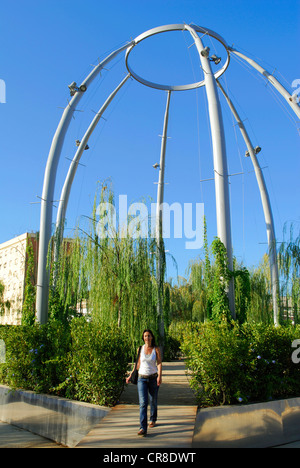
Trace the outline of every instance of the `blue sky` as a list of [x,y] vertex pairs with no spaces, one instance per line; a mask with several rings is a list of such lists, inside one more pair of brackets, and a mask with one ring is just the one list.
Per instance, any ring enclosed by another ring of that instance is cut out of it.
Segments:
[[[250,56],[275,75],[291,93],[293,80],[300,79],[299,56],[300,7],[295,0],[270,1],[172,0],[133,1],[20,0],[2,3],[0,34],[0,78],[6,82],[6,103],[0,103],[0,210],[1,216],[0,243],[25,232],[39,230],[39,206],[37,196],[41,196],[45,166],[53,135],[69,96],[68,84],[75,80],[79,84],[95,65],[111,51],[150,28],[171,23],[194,23],[216,31],[232,46]],[[74,227],[90,214],[97,183],[111,177],[116,195],[127,194],[129,202],[150,196],[155,202],[158,173],[151,165],[159,161],[160,143],[166,99],[165,92],[148,88],[130,79],[108,109],[89,142],[90,149],[84,153],[72,189],[67,214],[66,235],[71,235]],[[299,201],[300,197],[299,121],[280,96],[270,88],[258,73],[233,58],[222,82],[229,92],[246,126],[253,143],[262,147],[259,160],[264,172],[273,210],[277,239],[282,240],[283,224],[292,222],[298,230],[300,223]],[[214,182],[199,182],[214,176],[205,92],[200,90],[172,93],[166,159],[165,202],[203,203],[208,225],[209,242],[217,235]],[[260,197],[250,159],[244,157],[245,145],[221,96],[229,174],[244,173],[231,178],[230,190],[233,254],[248,267],[258,264],[267,247],[266,231]],[[159,35],[137,46],[132,56],[132,64],[138,73],[154,81],[182,83],[191,81],[199,72],[197,58],[188,35],[179,32]],[[70,127],[58,167],[55,199],[58,199],[70,162],[76,151],[75,140],[82,138],[96,111],[127,72],[123,53],[93,84],[82,100]],[[184,275],[189,259],[197,257],[202,251],[184,249],[185,240],[170,239],[165,246],[177,260],[179,274]],[[224,50],[208,39],[207,45],[224,57]],[[169,261],[169,275],[174,276],[175,272]],[[53,223],[56,218],[56,208],[53,209]]]

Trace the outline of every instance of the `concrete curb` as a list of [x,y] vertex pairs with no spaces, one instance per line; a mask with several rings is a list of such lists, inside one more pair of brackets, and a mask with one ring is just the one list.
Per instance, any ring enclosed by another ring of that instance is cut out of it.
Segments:
[[75,447],[101,419],[109,413],[110,408],[70,400],[54,396],[39,394],[29,391],[25,391],[19,390],[13,391],[7,386],[0,385],[0,420],[27,430],[69,447]]
[[292,398],[290,399],[239,406],[231,406],[200,409],[197,413],[194,432],[192,447],[197,448],[264,448],[278,446],[300,440],[300,398]]

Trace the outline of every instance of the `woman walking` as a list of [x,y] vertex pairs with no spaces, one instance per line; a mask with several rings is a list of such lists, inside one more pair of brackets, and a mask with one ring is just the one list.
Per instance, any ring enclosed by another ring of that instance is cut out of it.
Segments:
[[[157,402],[158,390],[162,380],[162,364],[160,350],[155,344],[155,339],[151,330],[147,329],[143,333],[142,337],[144,344],[141,348],[137,364],[138,374],[138,383],[137,381],[139,399],[140,413],[140,429],[137,434],[140,436],[146,436],[147,432],[147,418],[148,396],[149,393],[150,411],[150,418],[149,429],[155,426],[157,418]],[[126,383],[130,383],[132,372],[126,380]]]

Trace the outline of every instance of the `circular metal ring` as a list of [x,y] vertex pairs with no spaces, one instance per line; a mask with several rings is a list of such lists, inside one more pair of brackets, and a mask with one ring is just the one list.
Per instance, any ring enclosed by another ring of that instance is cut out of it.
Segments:
[[160,33],[172,31],[185,30],[189,31],[189,27],[196,31],[205,34],[217,40],[225,47],[227,54],[227,59],[224,65],[214,75],[216,79],[220,77],[228,67],[230,59],[229,47],[223,38],[212,30],[195,25],[188,26],[184,24],[172,24],[154,28],[147,31],[138,36],[134,40],[134,44],[127,48],[125,58],[125,63],[128,71],[135,80],[149,87],[161,90],[174,91],[180,91],[198,88],[204,85],[204,80],[186,85],[167,85],[155,83],[147,80],[135,73],[129,64],[128,58],[133,48],[140,42],[147,38]]

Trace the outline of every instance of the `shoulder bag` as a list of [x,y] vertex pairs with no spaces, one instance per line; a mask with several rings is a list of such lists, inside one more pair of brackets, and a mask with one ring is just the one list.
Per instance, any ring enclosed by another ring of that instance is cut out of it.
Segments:
[[138,350],[137,358],[136,359],[134,369],[132,372],[131,376],[130,381],[132,384],[137,385],[138,377],[138,372],[137,365],[139,358],[141,349],[141,345]]

